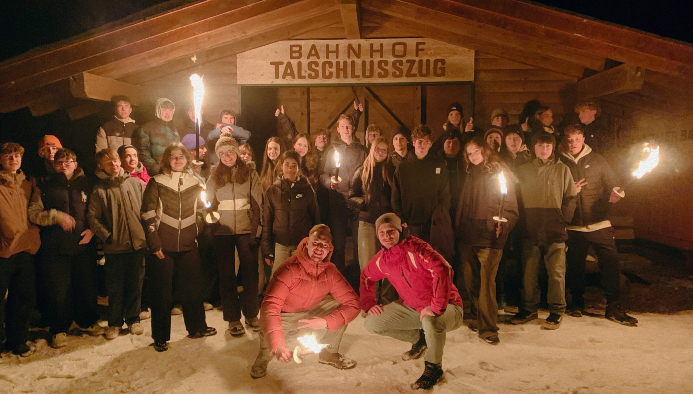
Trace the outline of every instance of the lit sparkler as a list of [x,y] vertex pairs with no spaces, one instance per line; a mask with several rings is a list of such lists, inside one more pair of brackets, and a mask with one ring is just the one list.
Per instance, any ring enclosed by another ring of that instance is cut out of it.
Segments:
[[639,179],[643,177],[647,173],[651,172],[659,163],[659,146],[653,148],[649,143],[645,143],[643,147],[643,153],[647,153],[648,157],[644,160],[639,162],[638,167],[632,174],[635,177]]
[[211,203],[209,203],[207,199],[206,192],[207,191],[203,190],[201,192],[201,198],[206,208],[210,208],[211,207]]
[[197,74],[190,75],[190,80],[193,87],[193,98],[195,118],[195,128],[197,136],[196,141],[196,161],[201,164],[199,154],[199,141],[201,125],[201,113],[202,103],[205,91],[203,82],[201,77]]
[[301,345],[295,347],[293,354],[294,361],[297,363],[302,363],[302,355],[313,353],[318,354],[325,348],[330,345],[322,344],[318,343],[314,335],[304,335],[304,336],[297,338]]

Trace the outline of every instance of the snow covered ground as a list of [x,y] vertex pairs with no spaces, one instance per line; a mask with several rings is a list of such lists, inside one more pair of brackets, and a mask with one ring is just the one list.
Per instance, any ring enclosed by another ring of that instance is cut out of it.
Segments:
[[[408,386],[419,377],[423,369],[423,359],[405,362],[399,356],[410,346],[388,338],[375,336],[365,331],[361,316],[348,326],[342,345],[342,353],[358,362],[356,369],[341,371],[317,363],[317,355],[307,356],[303,364],[270,362],[267,377],[257,380],[250,379],[249,369],[259,348],[257,335],[248,334],[240,339],[223,335],[225,325],[220,311],[207,311],[208,324],[220,330],[217,336],[200,339],[186,339],[182,316],[174,316],[172,338],[169,352],[157,353],[152,349],[149,322],[145,322],[145,336],[124,334],[111,342],[102,337],[70,336],[68,346],[60,350],[51,349],[44,339],[37,340],[37,353],[24,360],[5,352],[0,360],[0,393],[298,393],[384,393],[413,392]],[[523,326],[501,325],[499,346],[491,346],[480,340],[464,326],[448,335],[443,364],[446,379],[432,391],[442,393],[664,393],[693,393],[693,310],[675,315],[635,314],[641,323],[638,328],[625,327],[597,317],[574,318],[566,316],[560,329],[553,331],[540,330],[540,319]]]

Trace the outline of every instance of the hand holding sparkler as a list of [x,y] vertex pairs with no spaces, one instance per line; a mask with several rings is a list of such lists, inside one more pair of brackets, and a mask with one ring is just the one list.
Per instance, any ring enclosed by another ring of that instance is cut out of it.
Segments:
[[300,345],[295,347],[293,353],[293,358],[296,363],[302,363],[302,355],[313,353],[318,354],[325,348],[326,348],[330,345],[322,344],[318,343],[314,335],[305,335],[298,338]]
[[502,232],[502,224],[509,221],[503,217],[503,210],[505,197],[508,192],[506,179],[502,170],[498,175],[500,190],[500,197],[499,212],[498,216],[494,216],[493,218],[497,223],[496,234],[497,239]]
[[280,362],[287,363],[292,359],[292,351],[288,348],[285,347],[277,349],[274,353],[274,355]]
[[330,182],[331,180],[331,182],[330,186],[332,190],[336,190],[338,186],[341,181],[341,179],[339,176],[339,172],[341,164],[340,161],[340,157],[339,152],[335,149],[334,153],[335,169],[335,175],[331,177]]

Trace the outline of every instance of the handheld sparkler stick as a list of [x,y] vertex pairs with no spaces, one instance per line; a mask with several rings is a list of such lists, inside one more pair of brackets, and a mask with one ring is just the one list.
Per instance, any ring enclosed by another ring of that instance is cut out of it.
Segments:
[[197,74],[190,75],[190,80],[193,87],[193,98],[195,117],[196,143],[196,158],[192,164],[198,165],[202,165],[199,154],[199,142],[201,131],[201,112],[202,102],[204,95],[204,85],[202,81],[202,77]]

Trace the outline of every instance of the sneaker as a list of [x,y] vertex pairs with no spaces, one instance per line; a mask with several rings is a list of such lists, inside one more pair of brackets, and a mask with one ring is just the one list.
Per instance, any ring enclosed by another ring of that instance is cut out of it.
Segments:
[[51,344],[50,346],[56,349],[58,349],[66,346],[67,344],[67,334],[65,333],[57,333],[52,337]]
[[188,336],[189,338],[196,339],[205,337],[209,336],[213,336],[217,334],[217,330],[213,327],[206,327],[204,330],[196,333],[190,334]]
[[211,303],[205,302],[202,304],[204,305],[204,309],[205,311],[209,311],[215,308],[213,306]]
[[94,324],[87,328],[85,328],[79,327],[78,330],[83,333],[86,333],[92,336],[99,336],[104,334],[106,330],[97,323],[94,323]]
[[515,325],[524,324],[530,321],[534,320],[538,318],[538,313],[536,312],[532,312],[522,309],[516,314],[511,317],[510,322]]
[[573,309],[567,309],[566,312],[569,316],[578,318],[582,317],[584,313],[583,309],[575,308]]
[[156,341],[158,342],[154,342],[152,345],[157,352],[164,352],[168,350],[168,343],[165,341]]
[[142,335],[144,332],[144,330],[140,323],[141,322],[134,322],[133,324],[129,325],[129,329],[131,334],[136,335]]
[[229,327],[227,331],[228,331],[231,336],[236,337],[240,337],[245,335],[245,329],[243,325],[240,321],[236,321],[232,322],[229,322]]
[[144,310],[139,313],[139,315],[140,321],[150,319],[151,317],[151,311],[149,308],[146,310]]
[[444,373],[440,364],[436,364],[428,362],[425,362],[425,369],[422,375],[416,382],[411,385],[411,388],[415,390],[418,389],[429,390],[443,379]]
[[182,307],[178,305],[176,306],[174,306],[171,310],[171,315],[181,315],[183,314]]
[[12,351],[13,354],[18,355],[21,357],[27,357],[33,354],[36,350],[35,346],[31,345],[31,346],[24,343],[16,346]]
[[112,340],[118,337],[120,332],[120,327],[110,326],[105,330],[105,335],[106,339],[111,340]]
[[496,334],[492,334],[490,335],[482,338],[482,339],[489,344],[494,345],[500,344],[499,343],[500,341],[498,335]]
[[554,330],[558,329],[562,321],[562,315],[561,315],[554,313],[550,313],[550,314],[542,325],[541,328],[547,330]]
[[477,332],[478,330],[478,323],[475,319],[468,324],[468,328],[473,332]]
[[608,305],[606,309],[605,317],[609,320],[628,326],[634,327],[637,326],[638,321],[635,317],[630,316],[617,305]]
[[406,361],[411,360],[419,359],[423,355],[427,349],[427,346],[425,338],[424,331],[420,329],[420,337],[417,343],[413,344],[411,349],[402,355],[402,359]]
[[320,352],[319,359],[319,363],[329,365],[334,367],[338,369],[353,369],[356,365],[355,361],[345,357],[339,353],[332,353],[324,349]]
[[271,358],[267,357],[263,357],[263,354],[259,354],[251,368],[250,374],[253,379],[257,379],[261,378],[265,376],[267,372],[267,367],[269,362]]
[[261,326],[258,318],[256,317],[250,319],[246,319],[246,327],[254,332],[257,332],[261,330]]

